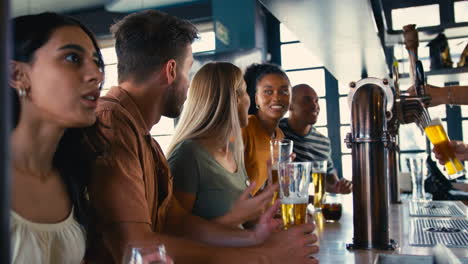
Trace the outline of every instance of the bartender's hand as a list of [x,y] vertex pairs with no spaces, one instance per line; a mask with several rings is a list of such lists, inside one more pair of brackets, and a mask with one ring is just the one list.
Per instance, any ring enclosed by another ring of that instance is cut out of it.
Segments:
[[[431,107],[443,104],[448,104],[448,97],[446,89],[444,88],[439,87],[427,84],[424,87],[426,94],[430,96],[431,98],[429,105]],[[407,89],[407,93],[412,96],[416,96],[417,95],[414,86],[412,86]]]
[[[460,141],[450,141],[449,144],[451,148],[452,148],[454,152],[456,157],[461,161],[468,160],[468,145]],[[433,150],[435,154],[436,159],[438,159],[440,164],[444,165],[446,161],[445,162],[444,157],[442,154],[443,149],[442,151],[439,146],[435,146]]]

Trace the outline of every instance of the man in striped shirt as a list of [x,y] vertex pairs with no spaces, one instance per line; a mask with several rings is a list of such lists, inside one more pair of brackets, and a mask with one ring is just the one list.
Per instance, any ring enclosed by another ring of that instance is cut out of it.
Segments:
[[319,133],[313,125],[317,122],[318,115],[320,111],[317,95],[313,88],[306,84],[300,84],[292,87],[291,102],[289,109],[290,113],[289,118],[285,118],[281,120],[279,126],[283,131],[286,139],[291,139],[294,143],[294,152],[296,155],[295,161],[303,161],[324,160],[328,161],[326,190],[330,192],[346,194],[352,192],[352,183],[345,179],[338,177],[331,158],[331,151],[329,138]]

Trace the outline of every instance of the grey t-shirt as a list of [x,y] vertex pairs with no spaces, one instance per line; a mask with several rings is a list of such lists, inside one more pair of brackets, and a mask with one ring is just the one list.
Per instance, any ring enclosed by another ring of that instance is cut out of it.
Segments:
[[216,218],[227,213],[233,204],[239,197],[246,187],[246,183],[247,176],[245,168],[238,168],[237,172],[233,173],[229,172],[216,161],[210,153],[194,140],[185,140],[176,146],[168,159],[171,171],[174,178],[174,187],[176,191],[180,191],[195,194],[196,198],[193,208],[192,213],[203,218],[208,219]]

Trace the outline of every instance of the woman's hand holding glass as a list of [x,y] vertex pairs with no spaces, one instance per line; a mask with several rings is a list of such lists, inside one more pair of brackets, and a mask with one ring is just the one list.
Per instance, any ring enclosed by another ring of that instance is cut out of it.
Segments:
[[244,191],[241,195],[236,201],[231,208],[228,213],[221,217],[215,220],[219,223],[228,226],[236,227],[246,222],[256,220],[263,214],[271,201],[274,194],[278,189],[278,184],[272,185],[268,185],[267,188],[253,197],[251,196],[251,192],[255,189],[256,183],[252,182]]

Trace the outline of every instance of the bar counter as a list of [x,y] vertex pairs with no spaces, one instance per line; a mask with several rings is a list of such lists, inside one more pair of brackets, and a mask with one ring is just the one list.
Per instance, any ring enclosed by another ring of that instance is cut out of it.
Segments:
[[[390,238],[396,240],[399,246],[396,250],[390,250],[386,251],[378,250],[350,250],[346,249],[346,244],[352,243],[353,233],[353,204],[351,195],[345,195],[343,198],[343,213],[341,219],[337,222],[333,223],[325,222],[322,213],[313,213],[313,218],[316,224],[316,233],[318,237],[318,244],[320,247],[320,252],[314,256],[319,258],[321,264],[334,263],[346,263],[367,264],[373,263],[378,253],[386,254],[409,255],[431,255],[432,247],[420,247],[410,246],[408,235],[410,218],[409,214],[408,201],[404,201],[400,204],[394,204],[390,205],[389,212]],[[468,248],[449,248],[457,257],[468,258]],[[456,201],[457,205],[468,215],[467,207],[461,202]],[[308,210],[312,214],[312,208],[310,204]],[[447,217],[442,219],[448,219]]]

